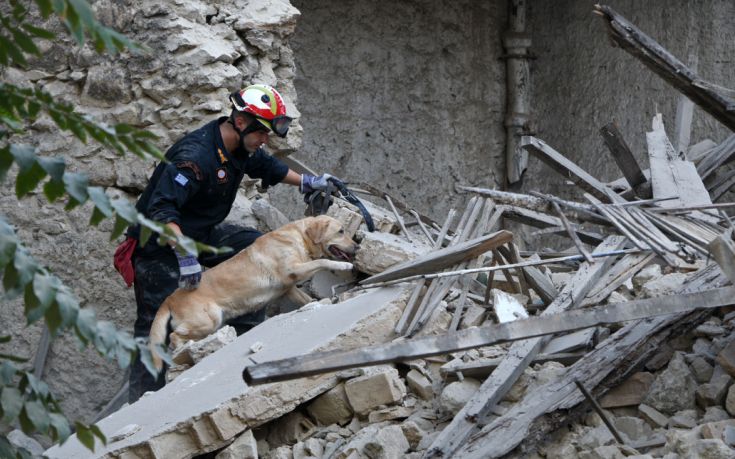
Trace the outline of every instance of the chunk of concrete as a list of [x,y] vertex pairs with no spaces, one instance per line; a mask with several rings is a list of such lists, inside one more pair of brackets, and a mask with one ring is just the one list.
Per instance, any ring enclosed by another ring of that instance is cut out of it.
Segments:
[[298,442],[292,449],[293,457],[295,459],[303,459],[320,458],[324,457],[324,451],[325,441],[315,438],[310,438],[302,442]]
[[731,419],[723,420],[724,421],[713,422],[702,424],[700,430],[702,438],[707,439],[722,439],[723,434],[727,426],[735,427],[735,420]]
[[696,382],[681,353],[675,353],[667,368],[657,376],[643,402],[655,408],[663,413],[671,415],[679,411],[695,408],[695,400]]
[[478,306],[471,302],[464,312],[461,322],[459,326],[460,329],[466,329],[472,327],[480,326],[484,322],[487,312],[485,308]]
[[647,424],[644,420],[636,417],[628,416],[614,418],[613,422],[617,430],[633,441],[640,441],[649,438],[653,432],[651,426]]
[[650,264],[641,270],[633,276],[632,281],[633,288],[636,290],[640,290],[645,284],[662,276],[661,267],[656,264]]
[[389,459],[401,457],[410,447],[409,443],[404,434],[400,426],[396,425],[390,425],[379,430],[375,435],[368,439],[363,448],[363,454],[371,459]]
[[361,272],[369,274],[378,274],[395,265],[415,258],[430,251],[430,247],[416,242],[412,243],[408,242],[404,237],[392,234],[379,232],[366,232],[358,231],[358,237],[361,238],[360,246],[356,254],[354,262],[355,267]]
[[696,402],[700,408],[705,409],[710,406],[722,406],[727,395],[729,387],[732,385],[732,377],[728,374],[720,374],[720,375],[713,377],[710,382],[700,385],[696,390]]
[[[338,377],[333,373],[290,381],[249,387],[242,380],[243,368],[254,363],[293,357],[320,350],[347,349],[384,343],[394,338],[393,327],[400,317],[409,293],[407,289],[397,286],[367,292],[342,303],[326,305],[315,303],[288,314],[273,317],[239,337],[233,342],[206,358],[160,390],[120,410],[96,424],[107,437],[132,422],[142,426],[138,432],[119,441],[97,446],[95,454],[117,456],[138,452],[145,457],[157,454],[180,457],[190,457],[204,450],[212,451],[226,446],[236,436],[245,430],[256,427],[291,412],[298,406],[329,390],[339,383]],[[50,458],[85,457],[89,452],[73,435],[62,445],[57,445],[44,452]],[[244,351],[259,340],[265,346],[260,353],[248,356]]]
[[689,364],[696,381],[700,384],[707,383],[711,380],[713,373],[713,366],[708,363],[703,357],[697,355],[692,358]]
[[455,414],[460,411],[481,386],[480,382],[471,378],[465,378],[464,380],[451,383],[445,387],[440,396],[440,405],[445,411],[451,414]]
[[649,390],[656,376],[648,372],[637,372],[624,381],[623,383],[607,392],[600,400],[600,405],[604,408],[611,408],[627,406],[639,405]]
[[225,325],[214,333],[198,341],[188,341],[173,352],[172,357],[174,363],[180,365],[193,365],[197,363],[207,356],[213,353],[234,341],[237,337],[236,331],[232,326]]
[[307,411],[312,418],[320,424],[327,426],[333,424],[337,424],[344,425],[352,419],[353,411],[347,397],[344,384],[338,384],[337,386],[318,397],[307,406]]
[[735,341],[731,341],[716,357],[716,361],[731,377],[735,377]]
[[426,433],[417,423],[411,420],[409,420],[400,425],[404,435],[408,441],[411,448],[415,450],[418,446]]
[[648,281],[641,289],[641,298],[652,298],[671,294],[678,290],[687,278],[688,274],[680,272],[676,272]]
[[252,212],[259,221],[270,231],[277,229],[286,224],[289,223],[289,219],[278,209],[265,199],[258,199],[252,202],[251,208]]
[[735,417],[735,385],[731,385],[729,389],[728,388],[728,393],[725,400],[725,409],[730,415]]
[[424,375],[420,372],[412,368],[407,374],[406,379],[409,388],[420,397],[425,400],[431,400],[434,396],[433,386],[431,381]]
[[238,436],[236,440],[229,446],[220,452],[215,457],[215,459],[258,459],[258,452],[257,443],[252,431],[249,429]]
[[381,422],[408,418],[413,412],[410,408],[403,406],[394,406],[375,411],[371,411],[368,416],[368,422],[372,424]]
[[657,428],[663,428],[667,426],[670,419],[654,408],[644,404],[640,404],[638,407],[639,412],[642,418],[649,423],[652,427]]
[[396,369],[388,366],[382,366],[373,373],[349,380],[345,384],[345,389],[347,397],[354,411],[359,414],[366,414],[371,410],[381,405],[389,405],[401,401],[406,394],[406,388]]

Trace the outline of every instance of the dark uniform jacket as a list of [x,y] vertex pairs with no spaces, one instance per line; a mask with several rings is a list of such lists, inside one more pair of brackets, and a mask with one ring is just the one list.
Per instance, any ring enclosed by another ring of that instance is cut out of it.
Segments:
[[[224,146],[219,127],[227,118],[221,117],[186,135],[172,146],[165,154],[170,163],[162,163],[157,166],[148,185],[136,204],[137,210],[150,219],[161,223],[176,222],[185,235],[198,240],[205,240],[214,226],[223,221],[228,214],[235,199],[237,190],[244,176],[261,179],[264,187],[275,185],[284,179],[289,168],[277,159],[269,155],[261,148],[246,158],[230,154]],[[138,232],[134,230],[130,234],[135,238]]]

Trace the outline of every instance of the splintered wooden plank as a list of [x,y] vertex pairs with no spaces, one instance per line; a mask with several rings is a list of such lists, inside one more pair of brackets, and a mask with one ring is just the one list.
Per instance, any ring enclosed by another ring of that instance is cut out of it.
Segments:
[[[503,216],[508,219],[514,220],[527,225],[539,228],[559,227],[563,228],[563,224],[560,218],[548,215],[547,214],[526,209],[521,207],[503,206],[504,211]],[[592,245],[599,245],[602,241],[600,236],[591,232],[585,231],[575,225],[571,225],[577,234],[582,242]]]
[[594,290],[589,292],[581,307],[596,305],[606,299],[610,294],[621,286],[629,279],[646,266],[653,261],[656,255],[651,253],[627,254],[617,262],[613,266],[598,283]]
[[[471,328],[443,335],[401,341],[370,347],[364,347],[349,351],[326,351],[249,365],[243,372],[243,378],[250,386],[288,380],[346,369],[422,358],[506,342],[524,342],[557,333],[568,332],[606,325],[660,316],[670,316],[698,309],[706,309],[732,305],[735,297],[735,287],[722,287],[702,291],[650,298],[534,317],[504,323]],[[465,413],[471,419],[480,420],[480,413]],[[514,352],[512,346],[506,358]]]
[[[502,415],[486,425],[452,456],[458,458],[474,458],[503,457],[521,445],[517,451],[519,457],[531,452],[542,442],[547,440],[550,433],[579,415],[581,408],[577,409],[584,398],[573,383],[574,379],[584,381],[586,388],[599,397],[606,388],[613,387],[627,378],[660,348],[663,343],[690,330],[711,313],[706,311],[679,314],[692,307],[715,307],[720,303],[732,303],[733,299],[725,298],[735,287],[715,288],[724,284],[724,279],[716,269],[705,268],[693,275],[676,295],[655,298],[643,301],[660,302],[663,309],[668,300],[673,314],[642,321],[636,321],[622,328],[569,368],[561,378],[536,388]],[[571,314],[583,313],[588,309],[566,313]],[[630,306],[637,302],[625,303]]]
[[394,266],[383,272],[370,277],[359,283],[365,285],[397,279],[419,274],[435,272],[468,259],[474,258],[512,240],[513,234],[508,231],[503,230],[496,232],[432,252],[412,260]]
[[647,178],[643,173],[632,152],[619,131],[617,125],[613,122],[601,128],[600,133],[613,158],[623,174],[630,187],[634,188],[647,182]]
[[[646,136],[648,147],[652,186],[654,198],[677,196],[680,198],[660,202],[658,205],[665,208],[686,206],[707,205],[712,204],[709,194],[702,181],[694,164],[681,158],[670,143],[665,131],[661,114],[657,114],[653,119],[651,132],[647,132]],[[692,214],[705,221],[716,223],[719,219],[701,212],[697,212]]]
[[731,161],[735,158],[735,134],[733,134],[720,144],[710,150],[697,165],[697,169],[703,181],[707,179],[721,166]]
[[597,13],[604,17],[610,36],[620,47],[634,56],[655,73],[731,130],[735,132],[735,103],[730,90],[719,88],[702,80],[690,69],[658,43],[639,29],[624,17],[608,6],[596,5],[595,9]]
[[[476,429],[478,421],[484,419],[506,394],[545,344],[545,338],[537,337],[513,343],[503,361],[473,396],[435,440],[427,451],[427,457],[450,457]],[[604,262],[582,263],[579,269],[559,295],[543,312],[541,319],[554,315],[580,305],[582,300],[614,262],[614,258],[606,258]],[[611,236],[595,249],[594,253],[604,253],[622,248],[626,239],[619,236]]]
[[560,174],[566,179],[570,179],[581,188],[593,195],[604,202],[620,202],[624,201],[609,187],[585,171],[563,155],[541,140],[532,136],[523,136],[521,139],[521,147],[527,150],[538,159],[545,163]]

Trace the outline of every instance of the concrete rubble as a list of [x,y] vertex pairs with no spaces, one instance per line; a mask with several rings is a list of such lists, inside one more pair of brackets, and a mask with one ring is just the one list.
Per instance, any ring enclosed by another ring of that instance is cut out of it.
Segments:
[[[368,232],[358,208],[337,199],[329,211],[360,244],[350,277],[322,275],[302,287],[317,300],[297,310],[276,315],[239,337],[227,328],[175,351],[167,385],[97,423],[111,441],[95,450],[93,458],[190,458],[208,454],[217,458],[328,459],[466,457],[582,458],[735,458],[735,312],[731,306],[687,305],[687,312],[658,311],[632,319],[623,315],[580,326],[583,316],[601,316],[618,306],[655,306],[664,301],[680,308],[687,295],[720,292],[735,279],[722,256],[735,256],[732,223],[713,214],[704,179],[684,154],[674,154],[658,114],[648,135],[651,168],[647,176],[638,171],[649,184],[603,184],[536,137],[524,136],[520,146],[577,185],[587,202],[459,186],[456,190],[472,194],[457,223],[452,212],[443,226],[414,212],[403,203],[384,205],[385,193],[375,193],[366,203],[378,230]],[[569,250],[556,253],[525,251],[508,231],[497,231],[502,218],[569,238]],[[329,359],[343,359],[338,366],[308,367],[293,378],[268,379],[264,384],[251,383],[254,369],[287,359],[296,366],[315,358]],[[267,201],[244,199],[242,206],[267,231],[283,223],[285,216]],[[50,459],[91,456],[75,437],[44,452]],[[719,150],[713,147],[697,156],[706,163],[727,161],[710,158]],[[529,323],[559,323],[565,327],[543,332]],[[403,347],[416,354],[398,356],[385,350]],[[386,279],[393,269],[416,275]],[[480,239],[488,244],[476,252],[468,249]],[[488,341],[470,346],[466,340],[480,336]],[[223,49],[226,60],[237,50]]]

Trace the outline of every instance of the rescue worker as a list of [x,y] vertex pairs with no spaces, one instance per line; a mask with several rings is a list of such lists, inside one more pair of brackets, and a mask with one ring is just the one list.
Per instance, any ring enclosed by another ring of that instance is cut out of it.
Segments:
[[[302,193],[325,189],[331,176],[325,174],[318,177],[297,174],[262,148],[272,133],[285,138],[291,121],[282,98],[274,88],[261,84],[255,84],[230,94],[232,109],[230,117],[221,117],[188,134],[175,143],[165,154],[168,161],[157,166],[136,205],[137,210],[148,218],[166,225],[178,235],[184,235],[211,246],[233,248],[231,252],[221,255],[203,254],[198,257],[175,250],[173,244],[161,246],[156,243],[155,235],[143,246],[135,243],[141,234],[139,226],[129,228],[127,242],[132,260],[128,264],[134,287],[137,309],[134,337],[147,337],[159,305],[178,287],[196,289],[202,274],[202,266],[213,267],[250,245],[262,234],[255,229],[221,223],[230,211],[240,184],[245,175],[260,179],[264,189],[282,182],[299,187]],[[145,391],[156,390],[164,385],[163,375],[153,379],[138,358],[132,363],[129,382],[129,402],[133,404]],[[231,324],[241,333],[264,320],[265,310],[234,319]]]

